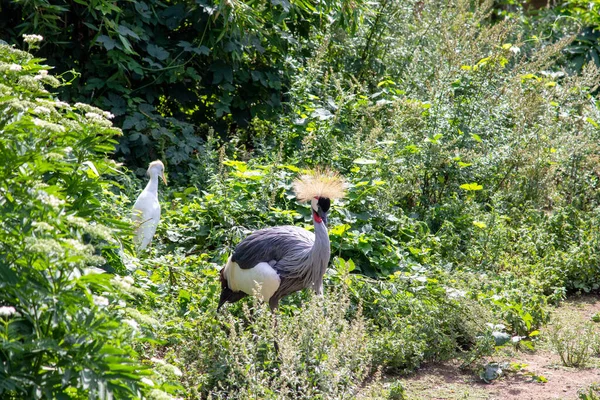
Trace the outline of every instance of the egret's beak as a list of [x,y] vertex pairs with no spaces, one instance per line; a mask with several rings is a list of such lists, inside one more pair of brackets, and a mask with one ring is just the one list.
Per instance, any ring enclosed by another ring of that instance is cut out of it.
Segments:
[[161,173],[161,177],[165,185],[167,185],[167,181],[165,176],[164,173],[162,175]]

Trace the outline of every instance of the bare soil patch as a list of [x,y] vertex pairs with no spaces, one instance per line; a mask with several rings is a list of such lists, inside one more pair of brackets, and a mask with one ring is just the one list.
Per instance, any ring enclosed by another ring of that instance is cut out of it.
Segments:
[[[519,372],[509,372],[504,376],[490,384],[483,383],[473,372],[460,371],[458,362],[449,362],[423,366],[415,375],[399,379],[406,390],[407,398],[413,400],[453,399],[496,400],[540,400],[561,399],[565,400],[578,399],[578,390],[588,388],[591,383],[600,383],[600,358],[593,357],[587,368],[569,368],[562,366],[558,355],[542,344],[536,352],[532,353],[519,352],[501,360],[525,365]],[[573,316],[574,320],[578,317],[587,320],[600,311],[600,296],[582,296],[568,300],[555,311]],[[388,377],[387,382],[398,380]],[[600,323],[597,329],[600,333]],[[539,382],[545,378],[546,382]],[[542,329],[542,335],[546,334]]]

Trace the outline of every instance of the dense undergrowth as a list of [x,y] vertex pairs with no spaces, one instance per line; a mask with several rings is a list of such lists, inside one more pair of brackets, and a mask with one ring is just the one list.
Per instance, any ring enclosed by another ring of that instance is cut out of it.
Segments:
[[[5,398],[273,398],[358,398],[366,383],[387,372],[412,372],[424,362],[460,357],[468,367],[511,338],[515,346],[534,347],[538,328],[548,320],[547,308],[572,292],[600,289],[598,208],[600,111],[595,94],[600,77],[593,62],[578,71],[570,54],[579,26],[574,19],[553,19],[555,9],[531,18],[521,11],[499,12],[488,3],[475,8],[468,1],[382,2],[364,14],[354,33],[332,27],[308,35],[312,45],[287,73],[286,102],[279,115],[252,119],[247,128],[231,131],[227,137],[209,127],[202,138],[197,137],[183,164],[163,147],[162,160],[178,165],[170,186],[160,188],[163,217],[150,251],[136,255],[131,244],[130,210],[143,182],[108,159],[120,131],[107,119],[111,114],[82,103],[64,104],[53,94],[61,84],[36,57],[5,45],[0,45],[0,175],[0,395]],[[333,204],[329,227],[333,255],[322,298],[302,292],[285,299],[279,313],[271,316],[266,307],[248,298],[217,313],[218,272],[232,249],[249,231],[266,226],[292,224],[311,229],[309,208],[294,201],[290,183],[302,169],[319,165],[338,169],[348,182],[347,197]]]

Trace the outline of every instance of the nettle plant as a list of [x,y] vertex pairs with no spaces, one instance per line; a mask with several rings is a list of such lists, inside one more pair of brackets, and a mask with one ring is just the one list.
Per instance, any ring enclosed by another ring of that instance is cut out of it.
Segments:
[[[108,398],[127,398],[141,396],[146,385],[140,381],[148,369],[138,362],[132,347],[136,334],[135,323],[122,324],[114,309],[123,306],[119,281],[101,270],[106,262],[101,255],[102,249],[117,246],[115,233],[120,227],[103,213],[100,204],[102,193],[107,186],[106,174],[116,171],[116,164],[106,157],[113,150],[119,130],[112,127],[109,114],[86,104],[71,105],[55,99],[45,86],[57,87],[62,83],[48,73],[48,68],[30,54],[5,45],[0,45],[0,310],[0,397],[5,399]],[[42,38],[28,37],[32,44]]]

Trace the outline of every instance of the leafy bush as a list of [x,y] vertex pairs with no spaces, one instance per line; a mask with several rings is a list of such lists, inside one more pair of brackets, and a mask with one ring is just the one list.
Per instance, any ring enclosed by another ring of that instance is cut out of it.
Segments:
[[61,88],[63,97],[75,101],[86,101],[111,111],[125,134],[120,141],[117,152],[131,165],[141,166],[158,157],[167,162],[172,173],[186,170],[185,166],[201,148],[202,138],[208,133],[202,124],[208,124],[222,135],[247,126],[254,117],[269,117],[281,110],[291,71],[301,67],[305,53],[310,53],[325,32],[356,29],[364,1],[355,1],[351,5],[339,0],[317,1],[226,1],[216,0],[192,2],[178,1],[166,3],[154,0],[118,3],[110,1],[90,2],[60,1],[51,5],[36,0],[12,2],[3,6],[0,28],[4,40],[15,44],[20,34],[33,32],[47,38],[37,53],[58,68],[59,73],[74,73],[72,85]]
[[[244,398],[343,398],[357,396],[362,384],[382,372],[410,372],[427,362],[463,355],[469,364],[491,355],[500,343],[519,336],[531,339],[549,318],[547,307],[563,299],[571,291],[598,291],[599,133],[600,109],[593,94],[600,78],[593,64],[570,74],[561,70],[574,27],[556,24],[553,36],[545,34],[552,23],[544,11],[536,18],[514,11],[499,20],[489,2],[418,0],[404,2],[382,1],[367,11],[361,2],[259,2],[76,4],[45,8],[34,2],[9,4],[9,10],[30,10],[49,42],[41,47],[39,55],[60,54],[61,40],[78,40],[74,32],[89,34],[86,49],[70,48],[59,71],[76,66],[83,74],[69,86],[54,89],[107,106],[128,131],[119,148],[133,167],[144,167],[143,158],[156,155],[171,160],[166,169],[186,176],[160,192],[162,219],[151,251],[137,258],[131,251],[127,216],[142,183],[131,174],[118,174],[111,183],[105,178],[117,166],[106,158],[118,133],[95,107],[57,102],[39,83],[59,84],[31,56],[3,46],[3,125],[0,197],[3,251],[0,290],[3,374],[7,396],[102,396],[103,387],[87,387],[89,369],[117,396]],[[329,226],[333,259],[322,299],[303,292],[287,297],[275,317],[250,298],[230,306],[221,314],[215,314],[219,288],[218,271],[235,245],[254,229],[288,223],[312,229],[309,207],[295,202],[290,183],[303,168],[324,164],[340,171],[348,183],[347,197],[333,204]],[[581,363],[590,353],[570,345],[564,352],[567,362]],[[83,22],[57,31],[56,18]],[[126,277],[92,274],[91,265]],[[490,380],[501,365],[487,363]],[[144,373],[155,384],[152,389],[140,383]],[[389,396],[402,397],[401,387],[389,391]],[[80,358],[85,344],[89,359]],[[566,329],[554,335],[572,336]],[[28,16],[21,26],[32,27]]]
[[600,399],[600,385],[596,383],[592,383],[594,384],[590,384],[587,388],[583,388],[579,390],[578,391],[578,399],[583,400],[596,400]]
[[120,133],[108,120],[109,114],[85,104],[70,105],[54,98],[44,84],[57,88],[61,82],[47,72],[49,68],[31,55],[5,45],[0,45],[0,226],[0,307],[0,397],[5,398],[52,399],[67,395],[73,398],[125,398],[140,397],[145,386],[141,381],[147,370],[132,347],[136,333],[113,310],[123,298],[114,280],[100,269],[105,263],[101,251],[118,246],[115,236],[123,227],[102,212],[102,192],[107,186],[106,174],[115,171],[116,164],[107,158],[115,143],[114,137]]
[[598,347],[598,335],[595,331],[594,325],[590,322],[583,323],[580,321],[573,321],[572,316],[561,315],[554,319],[551,325],[548,333],[550,342],[553,348],[559,355],[563,365],[570,367],[584,367],[588,362],[593,352]]
[[187,354],[186,362],[190,384],[197,396],[240,399],[253,398],[315,398],[334,399],[352,396],[361,386],[369,374],[372,363],[366,345],[368,335],[364,318],[358,313],[348,321],[346,314],[350,306],[348,295],[343,292],[333,291],[323,298],[314,297],[303,303],[302,307],[281,315],[271,315],[266,307],[255,307],[251,310],[244,303],[241,318],[229,315],[215,317],[213,313],[207,313],[205,318],[198,319],[195,328],[201,331],[194,340],[181,343],[183,354]]

